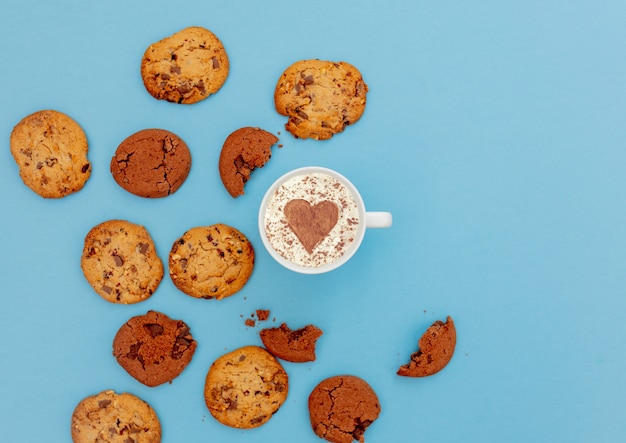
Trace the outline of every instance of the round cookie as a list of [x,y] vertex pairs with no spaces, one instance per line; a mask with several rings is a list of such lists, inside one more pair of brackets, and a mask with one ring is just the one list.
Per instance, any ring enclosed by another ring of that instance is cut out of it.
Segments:
[[155,244],[147,230],[142,226],[123,220],[108,220],[92,228],[85,237],[81,261],[81,268],[88,282],[100,296],[111,303],[130,304],[140,302],[150,297],[156,290],[162,279],[164,271],[162,262],[156,252]]
[[332,443],[350,443],[356,440],[363,443],[365,430],[379,417],[381,409],[377,395],[367,382],[355,376],[347,375],[341,375],[328,378],[319,383],[310,394],[308,401],[311,425],[316,435]]
[[222,148],[219,160],[219,170],[221,179],[226,189],[232,197],[237,197],[244,194],[244,185],[249,180],[251,173],[255,168],[264,166],[271,156],[271,148],[279,139],[272,134],[259,128],[245,127],[237,130],[230,134],[225,141]]
[[215,299],[221,299],[237,292],[245,285],[253,271],[254,263],[254,250],[251,243],[241,232],[234,228],[223,224],[191,228],[174,242],[169,257],[169,270],[170,276],[175,286],[188,295],[198,298]]
[[202,100],[217,92],[225,82],[229,72],[229,60],[222,42],[210,31],[201,27],[188,27],[149,46],[143,56],[141,63],[141,76],[146,89],[153,97],[175,103],[192,104]]
[[219,357],[211,366],[206,377],[204,393],[206,404],[213,417],[223,424],[231,427],[248,429],[260,426],[267,422],[278,410],[287,398],[288,390],[288,375],[277,360],[268,352],[262,348],[255,346],[246,346]]
[[148,198],[158,198],[165,197],[177,191],[186,179],[190,171],[192,160],[190,150],[182,139],[172,132],[161,129],[145,129],[129,136],[119,145],[110,163],[110,170],[114,179],[123,189],[137,196]]
[[73,443],[90,443],[97,442],[120,443],[159,443],[161,439],[161,427],[158,417],[150,405],[141,399],[129,393],[118,394],[110,389],[84,399],[74,409],[71,420],[71,434]]
[[316,357],[315,353],[316,343],[317,339],[322,335],[322,330],[313,325],[307,325],[300,329],[292,330],[284,323],[277,328],[267,328],[260,331],[260,337],[265,347],[270,353],[279,358],[288,361],[297,363],[315,361]]
[[171,381],[182,373],[193,357],[197,345],[191,334],[188,326],[181,320],[174,320],[162,313],[154,311],[149,311],[144,315],[133,317],[120,327],[113,340],[113,354],[120,365],[134,378],[146,386],[153,387]]
[[409,363],[400,367],[397,372],[398,375],[412,377],[423,377],[432,375],[442,370],[449,362],[453,356],[456,344],[456,330],[452,318],[448,316],[446,322],[436,321],[430,326],[418,341],[418,350],[411,355]]
[[348,63],[317,60],[301,60],[288,67],[280,77],[275,88],[274,99],[277,112],[290,118],[284,127],[297,138],[308,138],[322,140],[329,139],[335,134],[343,131],[345,127],[359,120],[365,109],[368,88],[357,68]]
[[87,158],[88,150],[88,144],[86,136],[82,128],[70,117],[60,112],[52,110],[42,110],[29,115],[23,119],[13,128],[10,138],[10,150],[19,168],[20,177],[29,188],[44,198],[61,198],[78,191],[83,188],[91,173],[91,164]]

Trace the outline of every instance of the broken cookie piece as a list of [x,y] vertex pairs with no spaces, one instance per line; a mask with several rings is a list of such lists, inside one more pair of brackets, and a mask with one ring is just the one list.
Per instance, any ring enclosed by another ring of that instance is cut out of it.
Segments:
[[237,130],[230,134],[225,141],[222,148],[219,160],[219,168],[220,176],[224,186],[231,196],[235,198],[244,194],[244,186],[249,179],[253,169],[262,167],[268,162],[271,157],[271,147],[279,140],[276,136],[260,128],[245,127]]
[[316,357],[315,352],[317,339],[322,335],[322,330],[313,325],[308,325],[300,329],[292,330],[284,323],[277,328],[268,328],[260,331],[260,337],[265,347],[270,353],[279,358],[288,361],[298,363],[315,361]]
[[455,349],[456,341],[456,331],[452,318],[448,316],[446,322],[438,321],[434,322],[426,331],[418,341],[418,350],[412,355],[409,363],[400,367],[397,372],[397,375],[411,377],[423,377],[432,375],[440,371],[448,364],[452,357]]
[[364,434],[366,430],[379,416],[381,409],[380,403],[376,394],[369,384],[360,378],[352,375],[341,375],[328,378],[319,383],[310,394],[308,402],[311,426],[316,435],[332,443],[351,443],[355,440],[364,443]]

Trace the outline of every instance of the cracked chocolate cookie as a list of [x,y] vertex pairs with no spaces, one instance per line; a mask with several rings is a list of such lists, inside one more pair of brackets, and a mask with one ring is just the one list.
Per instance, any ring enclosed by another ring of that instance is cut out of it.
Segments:
[[163,265],[156,251],[155,245],[148,231],[143,226],[124,220],[109,220],[93,227],[85,237],[83,250],[81,258],[81,268],[88,282],[100,296],[111,303],[130,304],[140,302],[148,298],[155,292],[161,281],[164,273]]
[[60,112],[52,110],[43,110],[34,113],[24,118],[13,128],[10,138],[10,150],[19,168],[19,173],[22,180],[29,188],[39,195],[45,198],[61,198],[81,190],[90,176],[91,170],[91,164],[88,160],[88,143],[85,133],[78,123],[68,116]]
[[219,357],[211,366],[206,377],[204,392],[206,404],[212,416],[223,424],[231,427],[248,429],[258,427],[269,421],[285,401],[288,393],[288,375],[277,360],[268,352],[262,348],[255,346],[246,346]]
[[110,170],[114,179],[123,189],[137,196],[148,198],[158,198],[165,197],[177,191],[186,179],[190,171],[192,161],[190,152],[184,141],[174,133],[161,129],[145,129],[134,134],[125,139],[118,147],[110,163]]
[[120,327],[113,340],[113,354],[120,365],[134,378],[144,385],[152,387],[171,381],[182,373],[193,357],[197,345],[191,334],[190,329],[182,320],[175,320],[162,313],[154,311],[149,311],[144,315],[133,317]]
[[73,443],[90,443],[97,442],[120,443],[159,443],[161,439],[161,427],[158,417],[152,407],[143,400],[129,393],[118,394],[110,389],[84,399],[74,409],[71,420],[71,435]]
[[397,372],[398,375],[410,377],[423,377],[432,375],[442,370],[449,362],[453,356],[456,344],[456,330],[452,319],[449,315],[445,323],[439,320],[434,322],[426,331],[418,341],[418,350],[411,355],[409,363],[400,367]]
[[328,139],[360,119],[365,109],[368,88],[357,68],[348,63],[317,60],[301,60],[288,67],[280,77],[275,88],[274,99],[277,112],[289,118],[285,126],[288,131],[297,138],[308,138],[322,140]]
[[355,376],[349,375],[341,375],[328,378],[319,383],[310,394],[308,401],[311,425],[316,435],[332,443],[350,443],[355,440],[363,443],[365,430],[379,417],[381,409],[377,395],[367,382]]
[[190,229],[174,242],[169,255],[169,272],[174,285],[183,292],[196,298],[219,299],[232,295],[242,289],[252,273],[254,266],[254,249],[248,239],[239,230],[224,224],[217,224],[209,226],[195,227]]
[[217,92],[224,84],[229,72],[229,60],[222,42],[210,31],[201,27],[188,27],[149,46],[143,56],[141,64],[141,76],[147,90],[153,97],[175,103],[192,104],[200,101]]
[[322,336],[322,330],[313,325],[307,325],[304,327],[296,330],[292,330],[284,323],[277,328],[267,328],[260,331],[260,337],[265,347],[270,353],[279,358],[287,361],[299,363],[315,361],[316,357],[315,353],[316,343],[317,339]]
[[219,170],[221,179],[226,189],[232,197],[237,197],[244,194],[244,186],[249,179],[252,172],[255,168],[263,167],[271,157],[271,147],[279,140],[276,136],[259,128],[245,127],[237,130],[230,134],[225,141],[222,148],[219,160]]

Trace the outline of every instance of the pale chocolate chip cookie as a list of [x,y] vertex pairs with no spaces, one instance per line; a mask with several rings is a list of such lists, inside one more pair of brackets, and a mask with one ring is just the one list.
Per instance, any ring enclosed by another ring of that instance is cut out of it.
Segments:
[[234,294],[243,288],[251,275],[254,267],[254,250],[249,240],[239,230],[224,224],[216,224],[209,226],[194,227],[190,229],[174,242],[169,255],[169,272],[174,285],[183,292],[192,297],[210,299],[220,299]]
[[200,101],[217,92],[224,84],[229,72],[229,59],[222,43],[217,36],[205,28],[195,26],[186,28],[149,46],[144,53],[141,64],[141,76],[147,90],[153,97],[175,103],[192,104]]
[[148,231],[143,226],[124,220],[110,220],[99,224],[91,229],[85,237],[83,250],[81,258],[81,268],[88,282],[99,295],[111,303],[130,304],[140,302],[147,299],[155,292],[161,281],[164,273],[163,265],[156,251],[155,245]]
[[246,346],[219,357],[211,366],[207,374],[204,391],[205,401],[211,415],[221,423],[230,427],[247,429],[261,426],[268,421],[279,409],[286,400],[288,393],[288,378],[287,374],[279,362],[268,352],[262,348],[255,346]]
[[148,311],[145,315],[135,316],[122,325],[116,334],[113,343],[113,354],[120,365],[134,378],[143,384],[152,387],[168,382],[179,376],[190,362],[194,354],[197,345],[186,323],[181,320],[175,320],[162,313],[154,311]]
[[68,116],[55,110],[42,110],[29,115],[23,119],[13,128],[10,138],[10,150],[19,168],[20,177],[29,188],[44,198],[61,198],[81,190],[90,176],[92,167],[87,157],[88,151],[88,143],[85,133],[78,123]]
[[418,350],[411,355],[409,363],[400,367],[397,372],[398,375],[410,377],[423,377],[432,375],[442,370],[449,362],[453,356],[456,344],[456,330],[452,319],[449,315],[445,323],[439,320],[433,323],[426,331],[418,341]]
[[161,439],[161,426],[157,415],[152,407],[143,400],[129,393],[118,394],[110,389],[84,399],[74,409],[71,420],[71,435],[73,443],[92,443],[97,442],[120,443],[159,443]]
[[289,118],[285,126],[288,131],[297,138],[308,138],[322,140],[329,139],[360,119],[365,109],[368,88],[357,68],[349,63],[317,60],[302,60],[296,62],[287,68],[280,77],[275,88],[274,99],[277,112]]
[[369,384],[360,378],[352,375],[341,375],[328,378],[319,383],[310,394],[308,401],[311,425],[316,435],[332,443],[351,443],[356,440],[363,443],[365,430],[379,417],[381,409],[380,403],[376,394]]

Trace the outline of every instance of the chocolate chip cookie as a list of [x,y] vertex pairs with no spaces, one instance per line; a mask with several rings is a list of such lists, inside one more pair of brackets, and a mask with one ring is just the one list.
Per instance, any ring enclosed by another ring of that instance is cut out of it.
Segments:
[[177,135],[169,131],[161,129],[145,129],[129,136],[119,145],[110,163],[110,171],[117,184],[127,191],[138,196],[148,198],[161,198],[175,193],[185,181],[190,171],[192,161],[190,150],[184,141]]
[[92,167],[87,157],[88,151],[88,143],[85,133],[78,123],[68,116],[55,110],[42,110],[29,115],[23,119],[13,128],[10,138],[10,150],[19,168],[20,177],[29,188],[44,198],[61,198],[81,190],[90,176]]
[[71,434],[73,443],[90,443],[97,442],[120,443],[159,443],[161,439],[161,427],[158,417],[152,407],[140,398],[128,393],[117,394],[111,389],[83,399],[74,409],[71,420]]
[[368,88],[357,68],[348,63],[317,60],[302,60],[296,62],[287,68],[280,77],[275,88],[274,99],[277,112],[290,118],[284,127],[297,138],[308,138],[322,140],[328,139],[360,119],[365,109]]
[[377,395],[368,383],[358,377],[350,375],[341,375],[328,378],[319,383],[310,394],[308,401],[311,425],[316,435],[332,443],[351,443],[355,440],[363,443],[365,430],[379,417],[381,407]]
[[144,53],[141,64],[141,76],[147,90],[153,97],[175,103],[192,104],[200,101],[217,92],[225,82],[229,72],[229,59],[222,43],[217,36],[210,31],[202,27],[188,27],[149,46]]
[[113,354],[120,365],[134,378],[143,384],[152,387],[171,381],[182,373],[193,357],[197,344],[191,334],[190,329],[183,320],[175,320],[162,313],[154,311],[149,311],[144,315],[133,317],[120,327],[113,340]]
[[306,325],[305,327],[295,330],[291,330],[284,322],[277,328],[267,328],[260,331],[260,337],[266,349],[275,356],[281,359],[292,362],[310,362],[316,359],[315,351],[317,339],[322,336],[322,330],[313,325]]
[[239,230],[224,224],[216,224],[209,226],[195,227],[190,229],[174,242],[169,255],[169,270],[170,276],[175,286],[188,295],[198,298],[219,299],[232,295],[242,289],[251,275],[254,267],[254,250],[249,240]]
[[85,237],[83,250],[81,258],[81,268],[88,282],[100,296],[111,303],[130,304],[140,302],[147,299],[155,292],[161,281],[164,273],[163,265],[156,251],[155,245],[148,231],[143,226],[124,220],[108,220],[92,228]]
[[206,404],[212,416],[223,424],[231,427],[248,429],[258,427],[270,420],[286,400],[288,392],[288,375],[277,360],[268,352],[262,348],[255,346],[246,346],[219,357],[211,366],[207,374],[204,391]]
[[439,320],[434,322],[426,331],[418,341],[418,350],[411,355],[409,363],[400,367],[397,372],[398,375],[410,377],[423,377],[432,375],[442,370],[449,362],[453,356],[456,344],[456,330],[452,319],[449,315],[445,323]]
[[271,157],[271,147],[279,140],[276,136],[260,128],[244,127],[235,131],[228,136],[224,143],[220,154],[219,163],[219,170],[221,179],[226,189],[232,197],[237,197],[244,194],[244,186],[249,179],[252,172],[255,168],[263,167]]

